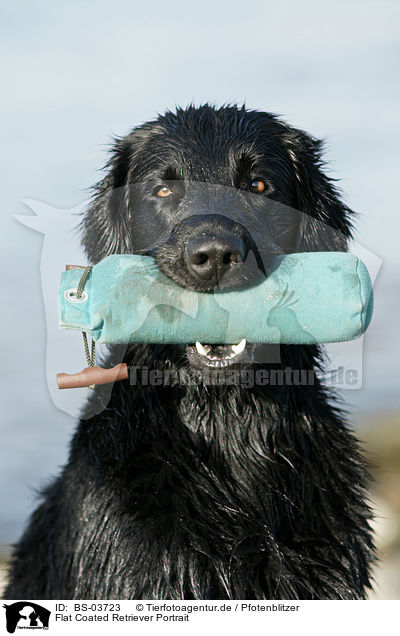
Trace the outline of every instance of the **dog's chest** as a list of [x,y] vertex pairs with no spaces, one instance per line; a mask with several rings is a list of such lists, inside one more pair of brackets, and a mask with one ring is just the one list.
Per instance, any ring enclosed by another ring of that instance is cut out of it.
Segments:
[[[104,482],[101,489],[92,489],[86,496],[78,519],[79,549],[74,558],[78,580],[80,572],[102,573],[103,597],[122,598],[190,598],[197,586],[206,586],[195,593],[205,598],[210,594],[210,598],[226,597],[222,589],[228,585],[228,572],[243,570],[242,577],[252,561],[259,558],[265,548],[265,511],[258,500],[258,493],[251,489],[244,493],[243,484],[233,483],[232,477],[223,470],[219,473],[207,464],[177,466],[164,461],[138,472],[129,483],[110,480]],[[98,594],[98,577],[96,573],[89,585]],[[197,573],[207,573],[205,580],[196,582]]]

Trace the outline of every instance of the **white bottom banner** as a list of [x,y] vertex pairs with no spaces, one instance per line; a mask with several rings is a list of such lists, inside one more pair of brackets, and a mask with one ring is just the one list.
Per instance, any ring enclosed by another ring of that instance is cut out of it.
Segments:
[[384,630],[385,634],[397,633],[400,601],[187,601],[69,601],[26,601],[2,601],[1,633],[18,634],[19,630],[45,630],[54,634],[86,634],[103,632],[144,634],[148,635],[174,632],[179,629],[181,634],[204,635],[204,630],[234,629],[236,633],[246,634],[247,629],[263,630],[263,633],[289,633],[325,636],[343,634],[375,635]]

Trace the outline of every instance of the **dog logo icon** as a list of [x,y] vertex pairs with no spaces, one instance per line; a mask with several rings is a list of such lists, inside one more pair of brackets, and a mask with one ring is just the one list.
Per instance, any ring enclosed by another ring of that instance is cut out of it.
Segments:
[[47,609],[30,601],[21,601],[8,605],[4,604],[3,606],[6,611],[6,627],[8,632],[12,634],[14,633],[16,629],[48,629],[49,619],[51,612]]

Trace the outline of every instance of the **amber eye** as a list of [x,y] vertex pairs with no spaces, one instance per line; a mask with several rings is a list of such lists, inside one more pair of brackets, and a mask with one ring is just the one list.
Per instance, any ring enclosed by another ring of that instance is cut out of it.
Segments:
[[264,182],[260,180],[254,180],[251,184],[251,189],[256,193],[261,193],[265,190],[265,186],[266,187]]
[[157,190],[156,195],[161,198],[164,198],[169,196],[173,193],[172,192],[168,187],[164,186]]

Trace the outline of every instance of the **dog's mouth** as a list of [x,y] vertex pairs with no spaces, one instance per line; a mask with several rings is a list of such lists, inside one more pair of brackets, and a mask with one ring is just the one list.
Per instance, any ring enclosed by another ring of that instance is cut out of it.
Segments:
[[186,345],[186,352],[189,363],[193,366],[200,368],[224,368],[233,364],[249,362],[252,346],[247,343],[246,339],[242,339],[238,344],[203,344],[199,342]]

